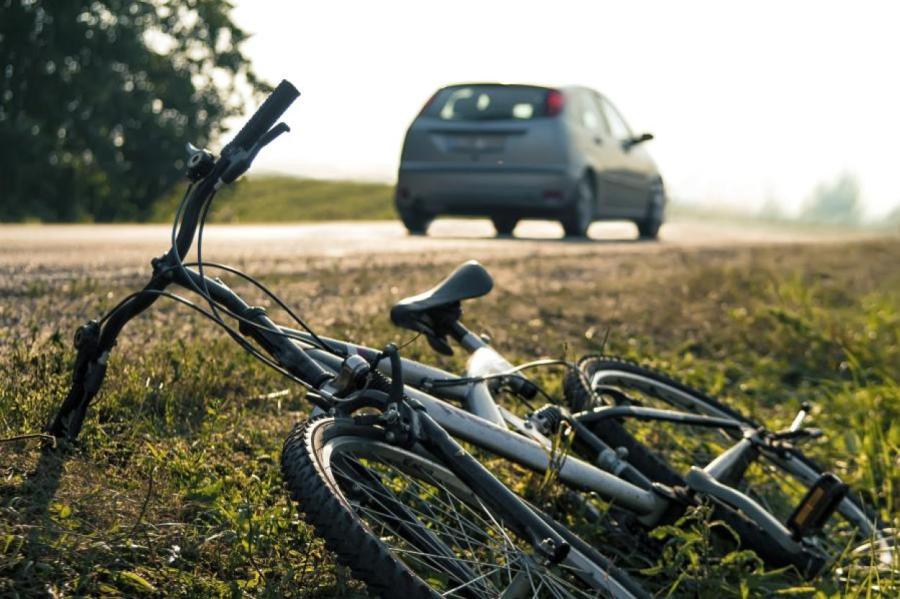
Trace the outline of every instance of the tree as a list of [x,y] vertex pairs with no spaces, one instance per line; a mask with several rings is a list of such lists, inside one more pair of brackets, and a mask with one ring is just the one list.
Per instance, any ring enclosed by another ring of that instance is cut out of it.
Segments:
[[890,226],[900,226],[900,204],[898,204],[886,215],[882,222]]
[[247,99],[266,87],[256,78],[240,48],[247,35],[231,21],[231,4],[225,0],[0,0],[0,220],[18,220],[29,216],[52,221],[93,219],[101,221],[143,218],[154,200],[173,186],[181,176],[186,141],[206,145],[223,132],[223,119],[242,112]]
[[802,220],[817,223],[841,225],[854,225],[859,223],[861,215],[860,192],[858,180],[853,174],[843,173],[832,182],[819,184],[814,191],[802,214]]

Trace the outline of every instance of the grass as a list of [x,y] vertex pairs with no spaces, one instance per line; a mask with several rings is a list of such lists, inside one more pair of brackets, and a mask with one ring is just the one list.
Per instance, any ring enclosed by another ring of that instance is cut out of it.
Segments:
[[[105,386],[85,425],[80,445],[65,461],[41,455],[34,439],[0,443],[0,596],[123,595],[305,597],[361,596],[363,588],[334,560],[297,516],[281,487],[278,466],[280,446],[290,427],[308,413],[303,394],[263,369],[207,324],[174,305],[163,304],[129,326],[114,353]],[[875,241],[855,243],[547,257],[540,254],[487,261],[497,283],[490,297],[468,303],[464,320],[514,361],[604,351],[639,360],[677,375],[775,427],[787,426],[803,399],[814,402],[813,423],[827,433],[813,452],[867,496],[891,525],[899,526],[900,454],[900,242]],[[141,281],[96,278],[84,273],[25,285],[15,272],[5,272],[0,280],[0,438],[39,431],[66,390],[72,358],[71,331],[84,320],[101,314]],[[263,277],[322,332],[375,345],[409,338],[390,326],[386,313],[394,300],[432,285],[449,267],[418,257],[416,263],[383,261],[350,265],[318,261],[297,264],[293,273]],[[824,597],[900,594],[897,572],[878,580],[857,572],[848,583],[832,573],[810,584],[784,572],[764,570],[751,554],[712,552],[702,514],[693,514],[666,536],[664,557],[647,566],[647,576],[660,595],[729,597],[783,594]],[[465,357],[439,358],[420,339],[404,350],[405,355],[459,370]],[[552,394],[560,389],[558,376],[548,371],[540,379]],[[523,488],[546,482],[537,474],[519,481]],[[233,281],[252,303],[265,301]]]
[[[212,222],[227,223],[266,223],[311,221],[388,220],[397,218],[393,203],[395,185],[386,183],[301,178],[282,175],[250,175],[221,190],[214,201],[211,216]],[[708,221],[737,222],[755,222],[771,227],[787,227],[798,229],[845,231],[853,227],[805,223],[795,219],[767,219],[761,216],[729,207],[701,205],[673,201],[667,210],[670,218]],[[148,221],[169,223],[181,197],[181,186],[178,190],[156,202],[151,208]],[[883,228],[896,230],[896,223],[884,222],[878,225]]]
[[[393,185],[383,183],[309,179],[271,175],[245,177],[236,184],[223,189],[216,197],[211,214],[212,221],[234,223],[351,220],[383,220],[396,218],[393,202],[394,189]],[[156,222],[170,222],[181,196],[180,191],[155,203],[149,219]]]

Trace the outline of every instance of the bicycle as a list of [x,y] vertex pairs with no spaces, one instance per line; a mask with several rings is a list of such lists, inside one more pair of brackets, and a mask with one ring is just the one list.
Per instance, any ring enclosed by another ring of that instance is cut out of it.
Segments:
[[[282,451],[282,469],[287,489],[331,549],[375,592],[387,594],[474,596],[585,595],[600,592],[615,597],[643,597],[644,591],[629,575],[541,509],[517,496],[479,462],[461,443],[537,474],[551,472],[587,512],[594,509],[586,494],[593,493],[649,528],[671,520],[690,506],[708,500],[745,542],[772,565],[792,567],[811,578],[837,558],[819,539],[825,522],[838,513],[850,524],[849,535],[863,538],[877,560],[892,560],[893,550],[881,525],[847,494],[846,486],[802,459],[795,460],[807,491],[793,509],[797,517],[785,524],[739,484],[756,456],[803,456],[788,442],[816,434],[802,427],[802,411],[792,430],[772,433],[696,392],[658,381],[652,388],[666,397],[679,390],[678,410],[641,406],[627,393],[640,388],[624,366],[602,368],[603,375],[556,359],[515,366],[461,322],[461,302],[488,294],[494,282],[477,262],[466,263],[431,290],[399,302],[390,313],[395,324],[421,333],[436,352],[451,353],[450,339],[471,353],[464,377],[401,357],[394,346],[378,349],[320,336],[262,283],[236,269],[202,260],[203,226],[216,190],[244,173],[262,148],[288,129],[276,122],[299,93],[283,81],[217,159],[207,150],[192,149],[187,175],[192,182],[177,212],[169,252],[153,261],[153,276],[144,289],[127,297],[102,319],[84,324],[75,335],[77,354],[72,388],[47,430],[56,437],[76,439],[90,403],[100,389],[112,347],[125,324],[164,296],[186,304],[219,324],[246,351],[305,388],[315,416],[293,428]],[[690,425],[715,431],[721,438],[710,461],[691,455],[689,476],[680,477],[637,436],[623,437],[625,420]],[[527,404],[544,391],[521,373],[527,368],[562,364],[569,367],[567,406],[550,402],[521,417],[496,402],[495,395],[501,386]],[[204,275],[204,269],[217,268],[251,282],[294,318],[299,328],[276,325],[261,308],[251,307],[222,282]],[[196,293],[208,302],[209,310],[165,290],[172,283]],[[564,427],[574,431],[573,454],[558,451]],[[198,262],[182,262],[197,235]],[[239,322],[236,329],[224,317]]]
[[[617,357],[589,356],[572,365],[563,361],[544,360],[516,367],[460,322],[460,302],[487,294],[493,286],[489,274],[476,262],[465,263],[430,291],[401,301],[390,311],[393,324],[424,334],[435,352],[450,354],[449,337],[471,353],[464,377],[416,362],[402,359],[402,374],[407,394],[417,399],[452,436],[539,473],[554,467],[560,483],[571,489],[592,492],[630,514],[646,529],[677,519],[688,507],[709,500],[716,518],[722,520],[771,567],[792,567],[804,578],[814,578],[846,551],[884,566],[893,566],[895,555],[891,533],[839,479],[805,456],[795,444],[821,437],[821,430],[802,427],[811,409],[804,404],[788,430],[773,432],[708,396],[665,375]],[[523,368],[558,364],[570,367],[565,380],[566,407],[549,402],[522,418],[496,403],[493,393],[501,387],[529,402],[542,390],[519,373]],[[659,437],[662,424],[691,429],[681,436],[694,442],[693,452],[678,460],[678,451],[664,452]],[[572,449],[581,459],[570,457],[553,466],[553,438],[566,425],[573,431]],[[369,362],[377,359],[378,350],[326,337],[322,338],[341,355],[360,356]],[[793,489],[758,484],[774,468],[793,478]],[[311,348],[310,353],[334,369],[339,367],[338,359]],[[710,431],[716,441],[710,442],[696,430]],[[639,431],[627,426],[628,422],[650,425]],[[769,469],[761,473],[753,470],[761,462]],[[310,334],[296,331],[309,344]],[[787,499],[789,511],[778,514]],[[462,411],[449,402],[464,404]],[[656,434],[656,444],[647,438]]]
[[[183,303],[220,325],[244,350],[309,391],[305,397],[323,413],[296,427],[285,443],[282,461],[286,484],[308,519],[344,563],[375,592],[383,595],[480,597],[577,596],[644,597],[644,591],[604,556],[535,507],[516,496],[448,434],[421,403],[406,393],[402,362],[397,349],[389,345],[369,362],[358,356],[342,356],[258,280],[235,269],[202,261],[203,227],[216,191],[248,170],[257,154],[289,128],[278,120],[300,93],[288,82],[283,80],[217,157],[207,150],[190,147],[186,173],[191,182],[175,215],[169,251],[151,261],[153,274],[144,288],[124,298],[103,317],[80,326],[75,333],[76,358],[70,391],[46,429],[55,439],[76,440],[90,404],[101,388],[116,339],[128,322],[164,297]],[[261,308],[250,306],[220,280],[205,276],[206,268],[225,270],[254,284],[285,309],[304,330],[297,331],[277,326]],[[197,294],[208,303],[208,309],[166,290],[174,284]],[[183,262],[197,236],[197,263]],[[375,366],[385,365],[392,377],[384,376]],[[224,319],[237,320],[237,329]]]

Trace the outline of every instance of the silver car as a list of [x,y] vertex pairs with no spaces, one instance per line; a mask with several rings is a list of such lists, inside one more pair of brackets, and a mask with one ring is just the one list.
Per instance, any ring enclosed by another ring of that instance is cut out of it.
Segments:
[[567,237],[584,237],[592,220],[629,220],[636,223],[641,238],[655,239],[664,218],[666,199],[662,178],[643,145],[654,136],[647,134],[635,135],[612,103],[596,91],[583,87],[551,88],[533,85],[509,85],[493,83],[476,83],[447,86],[434,94],[411,125],[404,141],[396,191],[396,209],[410,234],[425,234],[431,221],[439,215],[490,216],[499,235],[511,235],[519,219],[538,218],[560,220]]

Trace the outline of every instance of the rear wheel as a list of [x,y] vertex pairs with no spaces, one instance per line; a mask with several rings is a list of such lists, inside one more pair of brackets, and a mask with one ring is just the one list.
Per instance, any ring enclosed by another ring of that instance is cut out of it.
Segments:
[[518,222],[518,218],[507,216],[496,216],[491,218],[498,236],[512,236],[514,230]]
[[613,597],[632,597],[642,595],[628,579],[593,556],[591,549],[581,550],[575,536],[565,530],[573,549],[562,563],[551,567],[537,558],[531,547],[502,522],[467,485],[428,455],[385,443],[381,429],[357,425],[346,419],[319,418],[296,426],[285,443],[282,455],[282,472],[291,496],[336,556],[377,594],[392,597],[594,597],[600,594]]
[[412,208],[407,209],[399,209],[399,215],[408,232],[412,235],[426,235],[428,228],[432,221],[433,217],[419,210]]
[[639,233],[639,238],[646,240],[657,240],[659,231],[664,219],[665,203],[665,193],[663,185],[660,181],[651,191],[645,216],[642,220],[636,221]]
[[585,175],[576,186],[572,203],[567,209],[561,221],[566,237],[575,238],[585,238],[593,218],[594,210],[595,194],[593,186],[589,178]]
[[[608,356],[588,356],[579,361],[578,370],[567,375],[565,386],[566,397],[572,409],[578,411],[599,405],[630,404],[653,408],[683,411],[737,420],[755,429],[758,424],[706,394],[661,373],[626,360]],[[605,420],[593,426],[593,432],[611,446],[626,448],[628,461],[650,479],[671,486],[684,486],[684,475],[691,466],[703,467],[737,441],[722,430],[655,421],[640,422],[634,419]],[[729,481],[730,485],[751,497],[784,523],[823,470],[796,448],[788,447],[778,451],[760,451],[759,457],[737,481]],[[894,557],[881,525],[850,492],[822,530],[805,537],[812,551],[827,560],[843,558],[886,566]],[[773,565],[785,565],[783,553],[772,551],[775,545],[756,527],[723,506],[720,514],[740,535],[745,543]],[[846,551],[856,544],[858,550]]]

